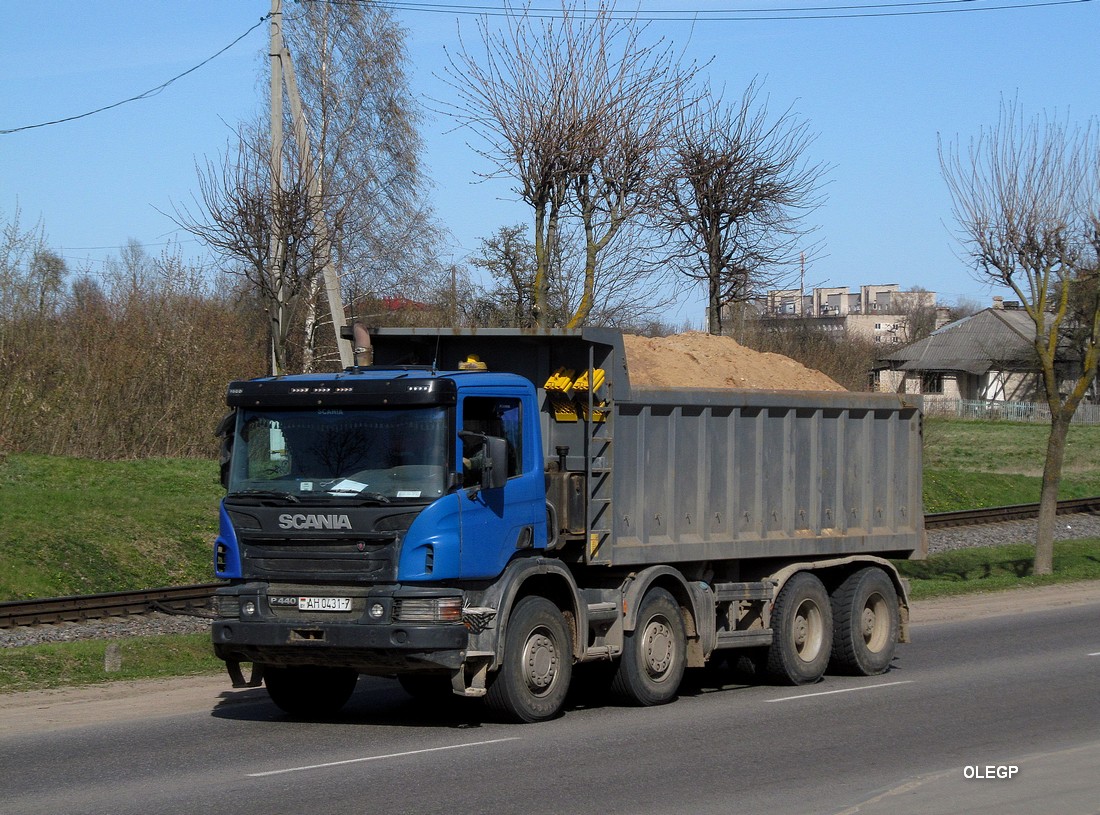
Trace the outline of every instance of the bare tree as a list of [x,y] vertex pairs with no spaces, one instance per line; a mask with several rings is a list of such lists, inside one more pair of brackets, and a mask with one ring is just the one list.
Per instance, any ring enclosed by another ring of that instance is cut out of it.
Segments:
[[19,206],[0,228],[0,459],[9,447],[14,448],[27,429],[21,420],[29,413],[33,414],[39,406],[34,396],[38,383],[53,383],[55,366],[64,352],[56,319],[66,269],[60,256],[48,248],[45,229],[41,221],[30,227],[22,226]]
[[340,272],[345,302],[355,302],[369,296],[395,295],[417,289],[419,278],[443,271],[437,256],[439,229],[428,206],[427,183],[422,172],[422,109],[409,87],[405,33],[390,10],[379,4],[300,3],[285,25],[286,41],[293,55],[298,86],[309,121],[312,151],[331,229],[332,260]]
[[556,252],[569,253],[560,246],[567,217],[578,220],[583,241],[583,286],[567,325],[578,326],[588,320],[596,303],[599,257],[625,226],[645,210],[668,128],[690,99],[689,87],[696,68],[681,68],[669,43],[642,43],[645,28],[632,18],[615,16],[613,3],[601,0],[592,7],[564,1],[560,17],[538,18],[507,3],[507,25],[497,30],[483,20],[478,27],[481,50],[476,54],[464,44],[451,56],[447,76],[458,100],[448,108],[484,141],[478,152],[495,165],[495,174],[515,178],[517,195],[533,208],[535,265],[532,307],[539,327],[550,326],[549,304]]
[[563,233],[565,237],[555,259],[556,272],[550,304],[563,314],[576,315],[580,306],[588,295],[587,322],[598,325],[629,327],[658,321],[666,315],[684,289],[674,267],[660,262],[651,221],[648,217],[627,221],[599,253],[595,267],[589,266],[590,257],[583,235],[570,240],[572,233],[583,232],[584,224],[572,222]]
[[[262,123],[242,129],[219,166],[209,161],[199,170],[196,204],[202,213],[195,214],[186,206],[177,207],[174,220],[214,250],[222,259],[222,270],[244,278],[256,291],[268,317],[273,373],[285,373],[291,369],[291,334],[303,325],[303,300],[316,295],[316,282],[331,251],[327,240],[317,240],[315,229],[327,202],[311,194],[309,179],[302,174],[300,165],[292,163],[289,169],[279,168],[283,180],[277,191],[272,191],[270,154]],[[275,253],[278,262],[273,266],[269,261],[272,235],[277,235],[280,245]],[[338,209],[327,207],[330,217]]]
[[979,279],[1012,289],[1035,327],[1031,339],[1040,367],[1043,391],[1052,416],[1043,473],[1034,571],[1038,574],[1052,573],[1054,522],[1067,436],[1073,415],[1095,378],[1100,345],[1100,303],[1091,299],[1091,313],[1080,314],[1075,330],[1081,335],[1083,352],[1078,375],[1066,384],[1059,380],[1060,360],[1072,319],[1070,292],[1084,288],[1095,277],[1100,243],[1100,153],[1093,129],[1073,128],[1049,116],[1025,119],[1015,103],[1003,103],[998,122],[963,148],[957,143],[940,146],[941,167],[953,200],[955,219]]
[[732,304],[750,300],[778,281],[786,265],[801,256],[800,243],[807,232],[805,217],[821,203],[817,190],[826,166],[808,161],[805,155],[813,139],[806,124],[788,110],[773,120],[764,101],[759,100],[759,86],[754,80],[745,91],[737,107],[728,107],[719,100],[706,99],[680,117],[670,148],[670,160],[660,192],[660,221],[674,236],[673,257],[683,263],[684,273],[707,286],[709,333],[723,333],[723,312]]
[[67,269],[63,258],[56,252],[48,248],[45,229],[41,221],[28,228],[23,228],[21,211],[17,206],[10,219],[6,219],[0,230],[0,318],[16,319],[34,315],[43,316],[54,312],[60,303]]
[[274,370],[285,373],[290,365],[308,370],[335,355],[336,335],[319,316],[318,302],[325,294],[320,275],[329,263],[340,272],[343,303],[383,294],[427,272],[439,271],[435,254],[437,230],[427,206],[420,161],[419,108],[408,87],[404,33],[389,10],[376,4],[301,3],[281,29],[293,61],[294,86],[300,92],[304,116],[282,128],[284,141],[271,159],[271,139],[264,125],[243,125],[219,167],[210,161],[200,168],[199,208],[204,215],[177,208],[176,221],[222,254],[227,269],[243,276],[256,288],[270,317]]
[[904,334],[899,338],[901,342],[910,343],[925,338],[936,329],[937,315],[937,307],[935,303],[935,295],[923,287],[915,286],[907,291],[894,293],[891,298],[890,312],[904,317]]
[[535,268],[532,247],[526,236],[527,230],[525,226],[519,224],[499,228],[492,236],[482,239],[480,252],[468,260],[472,265],[489,273],[493,281],[493,286],[486,294],[479,315],[481,324],[522,327],[529,327],[532,323]]

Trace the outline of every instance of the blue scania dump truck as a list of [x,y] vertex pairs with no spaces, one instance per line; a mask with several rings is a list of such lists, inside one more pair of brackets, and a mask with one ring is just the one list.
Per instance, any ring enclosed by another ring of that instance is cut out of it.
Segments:
[[532,723],[559,713],[577,663],[604,662],[612,691],[632,704],[653,705],[673,700],[684,672],[737,648],[774,681],[793,684],[816,682],[827,670],[866,675],[886,672],[909,632],[906,587],[889,560],[922,557],[926,551],[921,500],[921,414],[911,397],[864,393],[645,388],[631,383],[631,364],[621,333],[604,328],[536,333],[516,330],[378,329],[370,333],[372,361],[337,373],[284,376],[232,382],[226,399],[232,411],[222,424],[224,497],[215,549],[218,617],[212,625],[213,648],[239,683],[249,661],[279,708],[294,714],[332,713],[348,700],[360,674],[395,676],[411,694],[450,693],[481,698],[508,719]]

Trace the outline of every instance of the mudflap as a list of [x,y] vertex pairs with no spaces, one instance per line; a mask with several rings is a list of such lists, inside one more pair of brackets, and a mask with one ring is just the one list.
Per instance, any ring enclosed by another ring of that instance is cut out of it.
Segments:
[[250,675],[246,680],[240,662],[236,660],[226,660],[225,664],[232,683],[232,688],[250,688],[262,686],[263,680],[263,665],[259,663],[252,663],[252,669]]

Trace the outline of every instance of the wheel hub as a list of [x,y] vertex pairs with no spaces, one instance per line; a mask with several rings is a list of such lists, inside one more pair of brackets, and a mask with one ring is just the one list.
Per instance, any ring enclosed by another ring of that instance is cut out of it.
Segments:
[[805,616],[800,616],[795,620],[794,629],[794,640],[797,647],[801,650],[806,645],[808,625]]
[[642,642],[644,661],[647,672],[651,677],[658,678],[667,672],[672,663],[674,656],[674,642],[671,630],[666,621],[658,617],[649,622],[645,629]]
[[860,619],[862,636],[867,647],[873,652],[878,652],[887,646],[890,623],[889,609],[884,598],[876,592],[868,598],[863,608]]
[[534,693],[543,693],[552,685],[558,673],[559,657],[553,639],[540,631],[535,631],[528,639],[523,653],[524,677],[528,688]]
[[863,609],[862,616],[862,634],[866,642],[870,640],[875,630],[876,620],[876,615],[873,608],[868,607]]
[[792,629],[791,633],[796,653],[800,659],[806,662],[812,662],[819,654],[823,645],[824,632],[822,615],[821,611],[815,603],[807,600],[799,606],[792,622]]

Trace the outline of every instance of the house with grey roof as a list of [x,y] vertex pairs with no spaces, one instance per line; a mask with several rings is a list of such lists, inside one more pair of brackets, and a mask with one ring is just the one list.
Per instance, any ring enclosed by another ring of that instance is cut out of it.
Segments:
[[[1044,402],[1045,398],[1039,366],[1033,346],[1034,325],[1026,312],[996,298],[994,307],[943,326],[927,337],[880,359],[877,372],[878,391],[924,394],[926,407],[938,400],[972,400],[1006,402]],[[1062,359],[1055,362],[1060,381],[1074,380],[1080,365],[1078,356],[1068,348]]]

